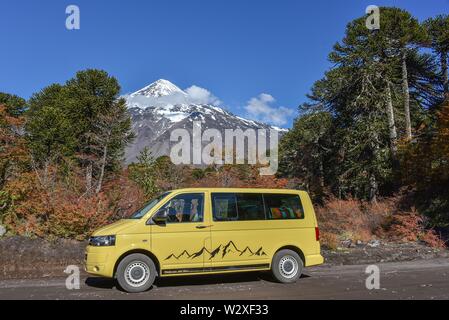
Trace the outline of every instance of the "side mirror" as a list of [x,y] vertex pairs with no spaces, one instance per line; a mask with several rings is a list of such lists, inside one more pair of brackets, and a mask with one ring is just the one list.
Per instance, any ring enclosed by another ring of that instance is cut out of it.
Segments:
[[168,209],[160,209],[160,210],[156,212],[150,220],[153,224],[160,225],[166,225],[168,213]]

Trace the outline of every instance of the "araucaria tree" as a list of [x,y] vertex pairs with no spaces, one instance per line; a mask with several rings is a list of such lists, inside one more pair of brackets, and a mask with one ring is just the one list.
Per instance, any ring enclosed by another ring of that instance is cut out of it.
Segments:
[[84,172],[85,180],[85,195],[100,193],[106,173],[119,168],[126,145],[132,141],[131,120],[128,114],[125,101],[119,97],[120,87],[116,79],[101,70],[85,70],[77,73],[75,77],[62,86],[55,84],[45,88],[30,99],[26,129],[28,142],[37,166],[41,167],[75,161]]
[[401,163],[398,146],[412,141],[415,128],[432,119],[428,109],[437,103],[438,87],[438,70],[433,56],[421,50],[428,38],[425,28],[406,11],[395,8],[380,8],[380,30],[370,30],[365,26],[366,16],[350,22],[347,26],[344,38],[335,45],[329,57],[333,67],[312,88],[309,100],[300,107],[301,116],[297,119],[293,128],[281,141],[281,173],[297,177],[306,182],[310,191],[324,190],[340,197],[350,196],[375,201],[379,195],[390,195],[400,187]]
[[449,95],[448,63],[449,45],[449,15],[445,15],[438,15],[437,17],[428,19],[424,22],[424,26],[427,31],[429,39],[429,45],[438,56],[440,61],[440,69],[441,79],[444,94]]

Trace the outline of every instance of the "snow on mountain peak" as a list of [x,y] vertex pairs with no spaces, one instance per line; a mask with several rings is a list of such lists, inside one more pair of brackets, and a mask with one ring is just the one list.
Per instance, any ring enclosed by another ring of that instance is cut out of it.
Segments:
[[163,118],[172,124],[180,122],[187,118],[200,114],[208,117],[212,128],[212,123],[220,127],[226,124],[229,128],[233,127],[264,128],[272,128],[278,131],[283,131],[282,129],[259,122],[239,117],[225,110],[217,105],[221,102],[207,90],[196,86],[192,86],[184,91],[168,80],[160,79],[141,89],[131,94],[124,96],[126,100],[129,109],[136,109],[137,114],[151,113],[153,118],[158,121]]
[[140,95],[148,97],[152,97],[157,98],[177,94],[186,95],[186,93],[178,87],[169,81],[164,79],[160,79],[156,81],[130,95],[133,97]]
[[205,89],[195,86],[182,90],[169,81],[161,79],[134,93],[125,96],[131,117],[136,138],[135,142],[126,149],[126,159],[127,163],[135,162],[141,150],[145,147],[149,147],[155,157],[170,154],[170,133],[177,129],[185,129],[191,132],[193,121],[201,121],[203,128],[208,129],[215,129],[224,134],[226,129],[263,129],[267,130],[274,129],[281,133],[285,130],[263,123],[243,118],[235,115],[231,112],[219,107],[219,100]]

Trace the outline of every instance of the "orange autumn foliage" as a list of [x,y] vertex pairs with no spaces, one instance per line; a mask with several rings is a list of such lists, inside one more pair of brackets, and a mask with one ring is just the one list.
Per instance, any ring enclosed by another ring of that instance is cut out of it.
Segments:
[[87,197],[75,191],[67,189],[62,182],[57,181],[51,189],[44,188],[38,180],[37,175],[33,172],[22,173],[19,178],[12,181],[5,188],[14,200],[9,211],[4,217],[4,221],[8,228],[17,234],[29,236],[84,239],[96,229],[124,217],[128,216],[138,208],[143,201],[142,194],[134,184],[124,176],[117,177],[106,184],[103,192]]
[[337,241],[349,239],[355,242],[358,240],[366,242],[376,236],[376,234],[386,217],[392,214],[394,209],[394,202],[391,200],[385,200],[374,203],[366,201],[362,201],[350,198],[345,200],[335,198],[331,198],[326,201],[324,205],[316,207],[317,218],[319,222],[322,235],[323,243],[331,248],[335,248],[339,245]]
[[25,141],[20,133],[21,128],[24,122],[23,117],[13,117],[8,114],[6,106],[0,104],[0,187],[13,175],[17,172],[20,166],[27,160],[28,156],[25,145]]
[[288,179],[282,178],[278,178],[274,176],[264,176],[260,175],[259,168],[258,166],[244,165],[226,165],[211,171],[207,172],[204,177],[198,180],[188,182],[186,185],[190,187],[213,187],[218,188],[222,187],[235,188],[264,188],[283,189],[287,187],[288,183]]
[[331,249],[335,249],[339,246],[341,241],[346,240],[367,242],[372,239],[382,239],[386,241],[405,242],[412,242],[421,241],[432,247],[439,248],[443,248],[445,245],[444,241],[436,234],[434,230],[425,228],[425,219],[414,208],[409,212],[405,212],[398,209],[399,198],[382,199],[374,203],[352,199],[341,200],[341,199],[332,198],[327,200],[324,205],[316,207],[317,217],[321,231],[322,244]]
[[[0,222],[6,226],[11,234],[48,238],[61,238],[84,239],[96,229],[117,220],[128,216],[142,205],[146,199],[143,191],[129,176],[127,168],[115,173],[110,173],[99,193],[85,195],[85,176],[81,170],[75,166],[71,167],[68,174],[65,169],[50,165],[45,168],[35,168],[30,160],[30,153],[20,132],[24,119],[8,115],[4,106],[0,106],[0,166],[2,177],[0,192]],[[444,244],[432,230],[425,230],[422,216],[415,212],[405,213],[397,210],[397,199],[386,199],[373,203],[352,199],[342,200],[331,198],[326,201],[323,206],[315,208],[322,231],[322,242],[329,247],[337,247],[342,239],[347,239],[367,241],[374,237],[399,241],[422,241],[432,246],[440,247]],[[198,177],[194,173],[196,169],[188,167],[175,167],[166,160],[160,164],[156,181],[161,191],[184,187],[229,187],[252,188],[287,188],[290,180],[271,176],[260,176],[259,166],[243,165],[229,165],[201,169]],[[449,157],[449,107],[442,108],[438,116],[438,131],[432,141],[432,154],[439,156],[441,167],[436,167],[433,177],[443,177],[449,173],[443,168]]]
[[385,222],[383,228],[384,228],[391,240],[407,242],[421,241],[432,247],[439,248],[445,248],[445,243],[436,233],[433,229],[425,229],[425,219],[414,208],[409,212],[401,212],[389,217]]

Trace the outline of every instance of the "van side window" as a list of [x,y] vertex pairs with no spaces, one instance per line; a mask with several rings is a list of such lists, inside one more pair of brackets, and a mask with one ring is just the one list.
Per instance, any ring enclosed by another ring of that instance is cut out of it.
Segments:
[[238,220],[240,221],[261,220],[265,220],[265,213],[263,201],[262,194],[252,193],[240,193],[236,194],[237,200],[237,204]]
[[191,194],[182,194],[175,197],[165,204],[162,209],[168,209],[167,223],[174,223],[197,222],[203,222],[204,195],[205,194],[199,193]]
[[304,212],[302,204],[299,195],[279,194],[264,194],[264,199],[267,212],[267,217],[269,220],[288,219],[304,219]]
[[237,221],[238,217],[237,212],[236,198],[234,193],[225,193],[221,194],[217,193],[212,193],[212,197],[213,217],[214,221]]
[[213,217],[214,221],[241,221],[262,220],[266,220],[262,194],[244,193],[213,193],[212,195]]

